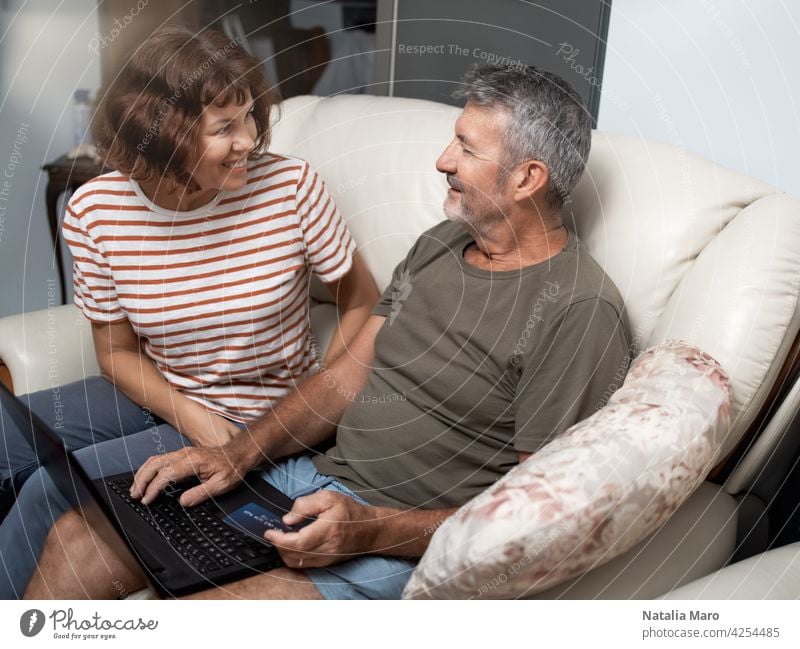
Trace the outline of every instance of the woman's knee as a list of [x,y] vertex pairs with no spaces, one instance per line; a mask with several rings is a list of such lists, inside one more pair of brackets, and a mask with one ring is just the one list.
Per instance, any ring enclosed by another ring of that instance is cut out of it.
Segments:
[[54,522],[69,510],[71,499],[58,488],[45,468],[38,468],[29,477],[19,492],[15,505],[22,525],[35,525],[47,530],[52,526]]
[[74,419],[76,406],[89,412],[89,402],[91,398],[99,397],[104,401],[114,390],[113,384],[103,377],[95,376],[62,385],[58,385],[20,397],[36,415],[57,432],[64,427],[65,419],[68,412]]

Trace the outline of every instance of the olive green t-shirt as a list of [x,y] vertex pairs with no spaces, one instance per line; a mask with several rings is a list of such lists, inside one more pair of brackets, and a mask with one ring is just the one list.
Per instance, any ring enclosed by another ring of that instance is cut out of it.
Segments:
[[614,285],[571,232],[564,250],[544,262],[512,272],[494,272],[475,268],[464,261],[463,252],[474,240],[460,225],[446,220],[422,234],[396,270],[374,313],[387,317],[375,340],[375,364],[366,385],[340,420],[335,446],[314,460],[318,471],[333,476],[374,505],[397,507],[443,508],[461,505],[488,487],[519,462],[518,452],[533,452],[602,406],[625,375],[630,353],[622,299]]

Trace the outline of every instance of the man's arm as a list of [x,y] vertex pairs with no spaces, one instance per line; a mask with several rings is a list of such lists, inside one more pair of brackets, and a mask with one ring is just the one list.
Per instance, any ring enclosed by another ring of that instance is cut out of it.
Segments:
[[346,495],[328,490],[324,490],[297,499],[291,512],[284,516],[283,522],[288,525],[298,525],[312,517],[316,519],[298,531],[285,533],[272,530],[265,533],[265,538],[274,544],[288,567],[305,568],[326,566],[365,554],[377,554],[404,557],[421,557],[427,547],[434,532],[457,509],[423,510],[404,510],[364,505]]
[[247,471],[268,459],[273,461],[291,454],[307,450],[325,440],[335,433],[338,423],[346,409],[364,387],[373,365],[375,337],[386,319],[381,316],[370,316],[347,350],[338,356],[329,367],[323,367],[321,371],[282,399],[272,411],[248,427],[249,434],[242,435],[240,439],[233,439],[224,447]]
[[[291,512],[284,516],[283,523],[292,526],[299,525],[310,519],[317,519],[297,532],[283,533],[276,531],[268,531],[264,537],[276,546],[287,566],[295,568],[319,567],[336,563],[361,554],[376,554],[405,557],[420,557],[425,551],[434,532],[457,508],[430,510],[403,510],[362,505],[350,497],[331,491],[321,491],[314,494],[297,499]],[[520,464],[533,454],[520,452],[519,457]]]
[[202,484],[183,493],[180,501],[183,506],[191,506],[229,490],[238,483],[248,471],[268,459],[273,461],[290,454],[306,450],[331,436],[346,408],[364,387],[373,363],[375,337],[386,318],[372,315],[344,354],[340,354],[332,364],[305,382],[279,402],[275,408],[223,446],[214,448],[188,447],[176,452],[151,458],[137,471],[130,495],[146,504],[152,502],[166,485],[196,475],[201,479]]

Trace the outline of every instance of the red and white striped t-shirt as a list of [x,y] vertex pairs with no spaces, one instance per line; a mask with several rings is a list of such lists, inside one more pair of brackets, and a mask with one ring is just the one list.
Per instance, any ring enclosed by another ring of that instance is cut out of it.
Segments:
[[310,338],[308,289],[311,271],[326,283],[342,277],[351,266],[355,243],[319,176],[301,159],[271,155],[248,164],[247,185],[240,190],[220,192],[211,203],[192,211],[173,212],[152,204],[137,183],[118,173],[105,174],[83,185],[70,200],[62,230],[74,257],[74,302],[90,320],[104,324],[128,320],[143,342],[143,348],[172,386],[215,412],[239,421],[255,419],[275,404],[295,384],[317,369]]

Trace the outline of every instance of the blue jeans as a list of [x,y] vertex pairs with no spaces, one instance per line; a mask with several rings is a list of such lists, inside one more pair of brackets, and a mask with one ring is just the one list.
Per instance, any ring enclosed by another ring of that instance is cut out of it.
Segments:
[[[48,533],[54,522],[69,509],[68,502],[55,486],[45,471],[39,468],[38,460],[26,437],[4,412],[0,412],[0,511],[10,509],[0,524],[0,599],[21,598],[34,570]],[[90,475],[96,477],[100,462],[96,453],[88,452],[92,445],[145,431],[150,444],[140,462],[150,455],[171,450],[161,440],[183,440],[176,430],[127,398],[108,381],[100,377],[92,377],[85,380],[24,396],[22,400],[61,437],[69,450],[87,449],[79,457]],[[123,455],[106,457],[103,473],[110,474],[130,470],[132,458]]]

